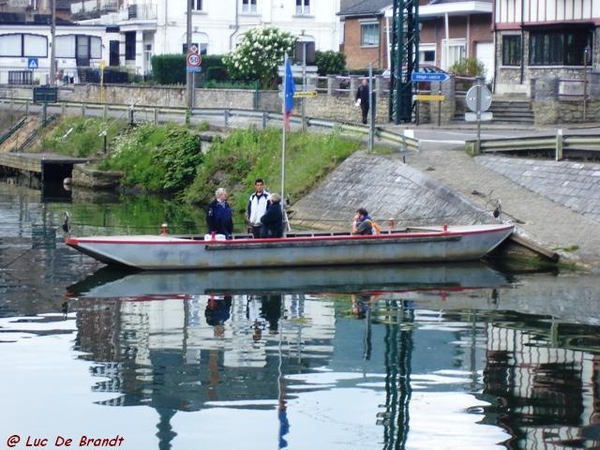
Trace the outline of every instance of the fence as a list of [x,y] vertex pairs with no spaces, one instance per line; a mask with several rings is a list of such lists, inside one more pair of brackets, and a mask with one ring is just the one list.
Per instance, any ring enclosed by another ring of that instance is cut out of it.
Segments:
[[[55,105],[42,105],[32,104],[30,100],[0,99],[0,104],[7,104],[12,105],[20,103],[25,115],[37,112],[51,112],[61,114],[73,114],[100,116],[105,120],[113,116],[123,117],[128,116],[131,122],[149,121],[155,123],[170,121],[180,122],[210,120],[216,125],[228,128],[239,126],[258,126],[265,128],[271,123],[283,123],[283,114],[279,113],[232,109],[208,108],[193,108],[190,114],[186,108],[155,108],[149,107],[100,104],[86,104],[62,102]],[[370,131],[368,126],[364,125],[344,123],[328,120],[307,118],[303,123],[302,117],[294,116],[289,120],[297,129],[305,125],[309,127],[330,129],[362,139],[368,137]],[[374,135],[378,143],[394,147],[401,151],[420,151],[420,142],[411,136],[386,130],[375,126]]]
[[573,156],[586,158],[597,160],[600,156],[600,136],[596,135],[573,134],[568,136],[563,134],[562,130],[558,130],[556,135],[494,139],[475,141],[465,141],[467,151],[473,154],[490,153],[542,153],[553,155],[556,161],[562,160],[567,156]]

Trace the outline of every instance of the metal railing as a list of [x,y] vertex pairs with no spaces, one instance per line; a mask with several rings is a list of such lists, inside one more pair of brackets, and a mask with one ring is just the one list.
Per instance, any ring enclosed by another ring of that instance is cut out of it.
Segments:
[[466,141],[467,148],[476,146],[480,147],[474,152],[479,154],[486,153],[530,153],[532,152],[553,154],[556,161],[562,160],[566,153],[573,155],[579,154],[596,159],[600,158],[600,136],[596,135],[586,135],[582,134],[564,135],[562,130],[558,130],[556,135],[537,136],[527,137],[494,139],[475,141]]
[[[204,108],[193,108],[190,115],[186,108],[161,108],[132,105],[128,106],[124,105],[90,104],[61,102],[53,105],[43,106],[49,109],[60,109],[60,115],[75,112],[83,116],[92,115],[100,115],[107,121],[112,112],[118,112],[120,118],[128,115],[130,121],[159,123],[170,120],[184,122],[193,118],[197,121],[204,119],[209,119],[228,128],[253,125],[266,128],[270,122],[283,123],[283,114],[279,113],[236,109]],[[365,139],[369,134],[369,127],[365,125],[339,122],[316,118],[305,118],[306,127],[323,128]],[[410,136],[390,131],[376,126],[374,132],[374,136],[378,142],[397,147],[399,151],[420,151],[420,141]],[[34,108],[30,100],[6,99],[0,98],[0,103],[23,103],[27,110]],[[299,129],[304,125],[302,117],[292,116],[289,122]]]

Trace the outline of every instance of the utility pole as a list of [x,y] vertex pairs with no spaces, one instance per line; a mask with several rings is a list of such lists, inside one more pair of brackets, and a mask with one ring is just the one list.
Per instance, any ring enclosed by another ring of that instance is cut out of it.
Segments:
[[[193,106],[194,82],[194,73],[187,70],[187,64],[186,66],[186,83],[187,105],[190,112]],[[191,51],[192,41],[192,9],[191,0],[187,0],[187,27],[186,31],[187,37],[187,44],[186,55]]]
[[50,64],[49,82],[48,84],[52,86],[56,85],[56,55],[55,51],[56,37],[56,0],[51,0],[52,4],[51,11],[51,41]]

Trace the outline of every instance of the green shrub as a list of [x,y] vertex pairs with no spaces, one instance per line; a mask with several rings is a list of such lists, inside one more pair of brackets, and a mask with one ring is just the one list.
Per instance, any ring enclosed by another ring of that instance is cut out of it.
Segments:
[[454,63],[448,70],[449,73],[460,76],[474,77],[479,76],[486,76],[486,70],[484,64],[480,61],[475,58],[466,58],[461,60]]
[[148,123],[131,129],[116,140],[114,148],[109,157],[98,166],[102,170],[120,170],[125,172],[123,183],[127,186],[153,192],[174,193],[181,191],[192,182],[203,160],[199,140],[196,134],[186,127],[174,124],[155,125]]
[[346,56],[344,53],[332,51],[315,51],[315,63],[318,68],[318,75],[323,76],[330,74],[341,74],[345,70],[346,64]]

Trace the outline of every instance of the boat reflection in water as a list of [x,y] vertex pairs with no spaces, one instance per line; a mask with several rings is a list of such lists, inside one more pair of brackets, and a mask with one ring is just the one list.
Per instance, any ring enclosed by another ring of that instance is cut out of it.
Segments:
[[[478,449],[495,447],[568,449],[575,442],[581,449],[599,445],[594,419],[598,412],[597,328],[589,325],[568,325],[556,319],[500,309],[502,295],[515,289],[510,280],[481,263],[455,266],[392,267],[273,271],[194,273],[117,273],[103,270],[68,288],[69,307],[76,313],[78,351],[94,364],[94,375],[101,378],[93,391],[112,395],[100,404],[116,406],[145,405],[158,411],[158,448],[184,448],[201,443],[203,447],[276,448],[265,440],[265,434],[279,448],[339,448],[358,449],[455,448]],[[212,412],[189,420],[177,412]]]
[[465,289],[481,287],[496,287],[507,283],[507,277],[481,262],[449,265],[435,264],[389,266],[383,265],[349,266],[340,268],[328,267],[281,269],[198,271],[150,271],[132,272],[122,268],[104,267],[89,277],[67,288],[67,295],[75,297],[125,297],[156,296],[178,294],[240,293],[244,294],[261,293],[307,293],[376,291],[397,292],[430,289]]

